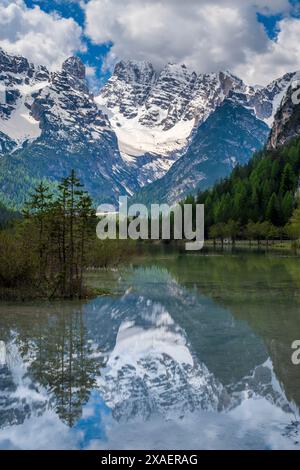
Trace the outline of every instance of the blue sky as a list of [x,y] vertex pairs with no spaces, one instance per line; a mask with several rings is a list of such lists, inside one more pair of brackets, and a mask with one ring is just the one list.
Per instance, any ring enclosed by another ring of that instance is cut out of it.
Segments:
[[264,84],[288,71],[300,70],[300,0],[213,0],[163,0],[51,0],[1,0],[0,9],[0,46],[12,52],[20,53],[35,62],[43,63],[53,69],[58,68],[64,58],[72,54],[78,54],[87,66],[89,79],[94,89],[98,88],[107,80],[116,61],[122,59],[149,60],[159,69],[169,62],[185,63],[199,72],[212,72],[224,69],[229,69],[248,82]]
[[[258,13],[257,16],[258,21],[263,24],[264,27],[270,39],[271,39],[275,40],[278,32],[278,22],[283,19],[284,15],[283,14],[269,15],[265,15]],[[300,16],[300,2],[297,0],[290,0],[289,3],[294,7],[291,11],[290,16],[294,18],[299,18]]]

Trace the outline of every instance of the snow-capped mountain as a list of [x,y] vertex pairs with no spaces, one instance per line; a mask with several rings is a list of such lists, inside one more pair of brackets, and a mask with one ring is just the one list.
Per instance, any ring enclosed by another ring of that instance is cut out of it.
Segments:
[[[198,75],[183,65],[169,64],[160,72],[156,72],[150,63],[129,61],[118,63],[112,76],[101,92],[96,101],[107,114],[118,138],[119,148],[124,159],[140,170],[139,182],[142,186],[164,175],[171,166],[181,155],[188,145],[194,129],[208,117],[232,90],[240,91],[244,89],[242,81],[228,72],[203,75]],[[145,154],[149,156],[145,167]]]
[[38,120],[37,122],[30,112],[30,108],[33,102],[33,96],[49,83],[50,74],[44,66],[36,66],[28,62],[26,58],[18,56],[11,56],[0,49],[0,155],[12,150],[26,141],[35,139],[39,137],[41,133]]
[[264,121],[272,129],[275,115],[279,107],[281,102],[287,91],[289,86],[296,76],[296,72],[293,73],[288,73],[272,82],[265,87],[245,87],[243,93],[235,92],[231,92],[230,97],[236,102],[248,109],[252,110],[257,118]]
[[[207,74],[200,74],[188,69],[185,65],[169,64],[160,72],[156,72],[151,64],[146,62],[121,61],[116,66],[113,74],[96,99],[97,103],[106,111],[118,136],[120,147],[124,152],[131,150],[133,155],[139,156],[147,151],[163,155],[183,147],[185,138],[190,136],[193,128],[202,124],[208,117],[226,98],[230,97],[240,104],[252,110],[256,117],[264,121],[271,127],[275,112],[296,73],[289,73],[271,83],[265,87],[254,87],[246,85],[243,81],[229,72],[223,72]],[[155,131],[160,131],[159,138],[155,139]],[[136,135],[131,135],[130,130],[133,134],[136,127]],[[173,128],[173,135],[169,132]],[[138,140],[144,138],[143,142]]]
[[[97,385],[105,402],[118,422],[125,422],[139,418],[147,421],[152,416],[162,416],[166,419],[177,419],[199,410],[220,412],[237,408],[246,398],[264,396],[271,403],[290,412],[290,406],[276,378],[271,359],[267,361],[267,352],[255,342],[246,325],[229,319],[228,311],[217,310],[220,314],[218,318],[220,331],[242,337],[247,344],[247,348],[236,350],[237,345],[234,340],[227,348],[231,348],[236,361],[234,377],[228,377],[225,372],[213,358],[215,353],[219,359],[217,350],[204,353],[201,346],[202,355],[196,352],[185,330],[181,325],[189,317],[194,324],[193,312],[197,311],[199,325],[197,339],[197,344],[201,345],[215,334],[215,325],[211,318],[207,299],[189,291],[174,280],[168,271],[152,267],[144,269],[140,268],[127,282],[135,288],[128,290],[121,299],[97,299],[92,307],[88,308],[87,326],[94,343],[101,346],[105,366],[97,377]],[[172,307],[175,298],[177,308]]]
[[[115,202],[119,195],[133,195],[146,186],[145,191],[153,198],[151,183],[155,184],[155,195],[173,202],[187,192],[212,183],[218,178],[227,174],[236,163],[243,163],[249,159],[252,153],[266,143],[268,130],[266,125],[271,126],[275,113],[295,74],[288,74],[264,88],[248,86],[229,72],[198,74],[183,65],[168,64],[163,70],[158,71],[148,62],[123,61],[117,64],[112,76],[96,98],[90,91],[85,76],[85,68],[80,59],[73,57],[66,60],[59,72],[51,73],[44,67],[32,64],[24,57],[13,56],[0,49],[0,185],[1,199],[8,203],[12,200],[21,206],[28,192],[37,181],[44,178],[55,182],[74,168],[96,202]],[[226,112],[222,120],[218,118],[224,103],[230,103],[233,110],[238,106],[245,121],[239,123]],[[206,121],[216,114],[213,126],[207,126]],[[221,129],[225,125],[228,135],[224,142]],[[207,151],[207,141],[215,144]],[[210,153],[215,146],[217,154]],[[167,187],[172,187],[171,194]]]
[[133,322],[123,322],[120,326],[117,336],[115,346],[108,360],[104,373],[98,380],[98,385],[108,406],[113,410],[114,417],[118,420],[122,421],[139,416],[146,419],[155,414],[161,414],[167,418],[182,417],[189,411],[191,412],[197,409],[216,411],[224,407],[227,395],[223,387],[208,370],[206,366],[198,361],[191,354],[186,339],[176,326],[167,312],[163,312],[161,316],[155,314],[161,325],[145,327],[138,326]]
[[[122,61],[116,65],[114,73],[95,100],[108,116],[118,139],[119,147],[124,160],[136,169],[138,184],[143,187],[154,181],[154,187],[161,186],[160,190],[163,194],[166,178],[173,189],[170,200],[186,194],[176,184],[170,169],[176,161],[190,154],[189,150],[195,139],[197,132],[205,122],[223,103],[227,98],[249,111],[257,121],[257,127],[263,127],[263,123],[271,127],[277,109],[294,75],[289,73],[265,87],[253,87],[245,85],[243,81],[228,72],[205,74],[198,74],[183,65],[168,64],[161,72],[155,71],[152,65],[146,62]],[[244,153],[244,148],[240,146],[241,158],[232,151],[232,145],[224,151],[222,161],[232,162],[227,169],[227,173],[232,169],[232,163],[241,163],[250,157],[253,152],[265,144],[267,137],[267,131],[256,145],[246,139],[244,147],[250,150]],[[201,180],[209,182],[226,173],[221,167],[216,173],[205,175],[202,170],[186,175],[187,171],[183,171],[182,164],[180,174],[186,177],[186,186],[193,190]],[[211,158],[200,146],[198,163]],[[235,142],[234,134],[239,130],[235,128],[232,134],[234,147],[242,145],[239,133]],[[150,185],[142,193],[149,191],[153,194]],[[221,161],[217,155],[213,160]],[[160,183],[159,181],[165,174],[166,176]],[[191,164],[188,156],[186,163]],[[249,136],[253,129],[249,128]],[[190,179],[194,180],[190,186]],[[166,200],[170,198],[162,197]]]
[[2,152],[1,166],[2,170],[1,190],[6,198],[12,197],[21,204],[32,182],[44,178],[55,181],[67,175],[73,167],[96,201],[101,201],[103,196],[108,201],[114,201],[118,194],[132,194],[138,187],[120,155],[116,137],[107,118],[98,107],[88,87],[85,77],[85,68],[80,59],[73,57],[65,61],[60,72],[49,74],[45,68],[36,67],[23,58],[11,56],[1,51],[0,57],[2,93],[0,128],[1,132],[0,137]]

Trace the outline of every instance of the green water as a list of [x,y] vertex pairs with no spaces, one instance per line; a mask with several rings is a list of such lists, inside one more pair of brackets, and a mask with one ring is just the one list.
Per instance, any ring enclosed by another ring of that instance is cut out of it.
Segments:
[[89,271],[88,278],[90,285],[110,290],[111,294],[85,303],[60,303],[2,304],[0,310],[0,448],[85,448],[106,449],[121,448],[268,449],[299,448],[298,425],[300,398],[300,367],[292,363],[292,342],[300,338],[300,259],[281,255],[246,253],[174,253],[169,250],[146,254],[136,259],[131,266],[113,271]]

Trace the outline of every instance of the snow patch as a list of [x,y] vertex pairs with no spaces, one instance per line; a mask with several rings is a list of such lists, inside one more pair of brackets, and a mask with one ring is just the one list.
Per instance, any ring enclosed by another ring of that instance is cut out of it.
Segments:
[[[165,130],[160,126],[153,128],[142,125],[139,121],[142,113],[141,109],[135,118],[129,119],[123,116],[117,109],[113,110],[106,108],[102,96],[97,96],[95,100],[99,107],[110,119],[111,125],[117,136],[120,151],[124,156],[124,158],[137,157],[144,155],[146,153],[152,153],[164,156],[168,156],[171,152],[175,152],[184,148],[188,143],[189,138],[195,125],[195,119],[179,122],[169,130]],[[166,163],[166,169],[170,168],[171,164]]]
[[8,120],[0,120],[0,132],[1,132],[20,144],[28,140],[36,140],[41,134],[41,130],[39,125],[39,121],[35,120],[30,113],[30,108],[33,93],[37,92],[48,85],[48,82],[41,82],[32,86],[24,84],[19,85],[15,88],[21,93],[21,97],[18,100],[15,108]]

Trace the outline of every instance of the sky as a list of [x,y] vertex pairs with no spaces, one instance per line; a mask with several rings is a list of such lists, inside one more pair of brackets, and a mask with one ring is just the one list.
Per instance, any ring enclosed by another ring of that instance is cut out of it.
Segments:
[[12,53],[24,55],[33,62],[45,65],[52,70],[58,69],[66,58],[74,54],[81,57],[87,68],[87,75],[93,89],[101,88],[110,75],[116,62],[122,59],[127,60],[150,61],[158,71],[167,63],[184,63],[197,72],[206,73],[222,70],[229,70],[244,79],[246,83],[264,85],[290,71],[300,70],[300,0],[108,0],[0,0],[0,47]]

